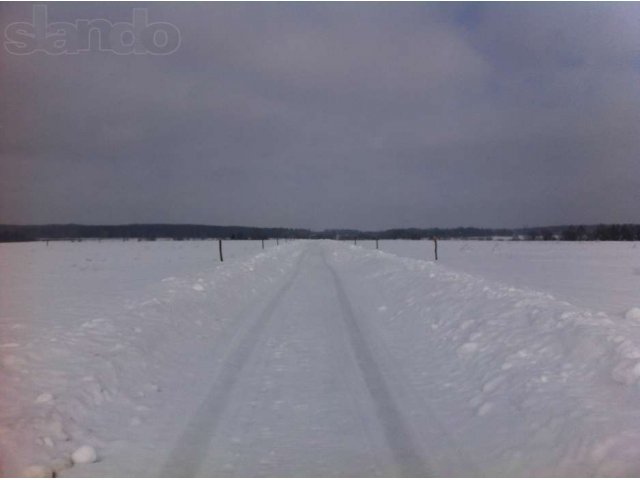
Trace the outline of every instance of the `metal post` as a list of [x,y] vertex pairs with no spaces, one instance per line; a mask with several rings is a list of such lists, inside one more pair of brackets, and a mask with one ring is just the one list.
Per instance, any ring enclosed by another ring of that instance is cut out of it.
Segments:
[[378,250],[378,239],[376,239],[375,242],[376,246],[376,250]]
[[222,244],[222,240],[220,239],[218,240],[219,246],[219,253],[220,261],[223,262],[223,257]]
[[264,249],[264,239],[261,240],[262,246],[263,251]]
[[434,250],[435,260],[436,262],[438,259],[438,249],[437,238],[435,237],[433,237],[434,246]]

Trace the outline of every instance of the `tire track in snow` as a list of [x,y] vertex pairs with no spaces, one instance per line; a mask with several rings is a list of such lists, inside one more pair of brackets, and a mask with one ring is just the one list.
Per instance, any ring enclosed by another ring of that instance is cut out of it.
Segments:
[[[332,278],[322,259],[322,249],[313,244],[306,248],[307,254],[295,283],[275,310],[271,325],[258,342],[235,388],[226,411],[218,426],[207,457],[201,464],[200,472],[215,476],[269,477],[308,476],[314,477],[371,476],[395,476],[396,464],[387,444],[386,438],[342,325],[334,323],[342,315]],[[282,418],[278,404],[291,411]],[[262,380],[267,380],[273,388],[261,389]]]
[[[370,476],[379,477],[392,476],[393,471],[388,472],[388,457],[379,453],[381,448],[386,451],[386,440],[383,432],[378,424],[370,421],[371,417],[375,415],[374,407],[371,402],[355,359],[349,341],[343,334],[344,326],[337,330],[334,322],[328,321],[324,323],[326,337],[334,339],[330,346],[331,356],[338,379],[346,401],[350,408],[369,450],[373,453],[374,472]],[[361,391],[365,391],[365,400],[357,393]],[[327,270],[326,274],[331,275]]]
[[422,449],[414,437],[409,426],[400,409],[385,378],[360,326],[339,276],[322,255],[323,262],[331,274],[345,326],[355,358],[377,413],[377,419],[383,428],[388,446],[391,452],[400,476],[413,477],[424,477],[430,475],[430,471],[422,454]]
[[410,416],[410,422],[405,423],[410,426],[408,430],[413,436],[415,443],[430,469],[430,475],[442,477],[482,477],[487,475],[477,464],[470,453],[463,446],[463,442],[456,438],[442,422],[440,417],[427,398],[414,389],[410,381],[404,374],[402,365],[397,364],[395,357],[388,351],[375,325],[362,322],[355,313],[346,290],[339,275],[323,255],[324,262],[336,281],[336,289],[341,291],[342,303],[348,307],[349,315],[344,319],[350,318],[357,329],[357,334],[361,337],[360,342],[367,346],[372,358],[377,359],[376,368],[387,385],[388,392],[395,398],[398,412],[406,417]]
[[279,289],[248,327],[231,341],[231,345],[219,368],[209,394],[191,419],[160,473],[159,477],[192,477],[197,474],[200,466],[206,457],[216,429],[226,410],[235,384],[240,380],[242,372],[248,360],[267,327],[275,310],[294,283],[300,272],[300,267],[307,252],[301,255],[296,264],[294,271],[286,282]]

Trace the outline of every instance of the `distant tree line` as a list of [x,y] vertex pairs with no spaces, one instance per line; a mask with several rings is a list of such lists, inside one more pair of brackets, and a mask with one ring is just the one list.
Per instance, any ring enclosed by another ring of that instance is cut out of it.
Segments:
[[256,239],[279,238],[309,238],[311,231],[301,229],[244,227],[240,226],[220,226],[181,224],[142,224],[120,225],[87,225],[68,224],[64,225],[26,225],[22,226],[8,225],[0,225],[0,242],[20,241],[78,239],[141,239],[146,240],[167,239],[180,240],[221,238],[226,239]]
[[516,240],[615,241],[627,241],[640,240],[640,225],[632,224],[619,224],[580,226],[571,225],[514,229],[496,229],[465,227],[443,229],[439,228],[420,229],[416,228],[394,229],[379,231],[364,231],[349,229],[334,229],[315,232],[307,229],[247,227],[241,226],[220,226],[189,224],[155,224],[99,225],[57,224],[55,225],[0,225],[0,242],[23,242],[40,240],[127,239],[149,240],[164,239],[182,240],[199,239],[234,239],[238,240],[280,238],[301,238],[357,240],[392,239],[411,239],[416,240],[436,237],[440,239],[488,239],[499,237]]
[[595,240],[606,241],[635,241],[640,240],[640,225],[628,224],[611,224],[613,225],[581,226],[570,226],[562,230],[562,240],[571,241],[591,241]]
[[446,229],[439,228],[421,229],[416,228],[394,229],[379,231],[337,230],[326,230],[322,232],[314,233],[314,238],[352,239],[355,238],[364,240],[385,239],[409,239],[416,240],[436,237],[441,239],[458,238],[490,238],[496,236],[508,236],[512,235],[513,231],[508,229],[488,229],[468,227],[459,227]]

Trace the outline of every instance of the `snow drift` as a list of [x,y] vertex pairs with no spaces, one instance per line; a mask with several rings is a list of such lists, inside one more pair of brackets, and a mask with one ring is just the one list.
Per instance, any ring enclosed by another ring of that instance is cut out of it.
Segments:
[[382,252],[341,247],[334,250],[332,257],[337,269],[346,272],[348,293],[361,310],[360,314],[374,325],[412,384],[430,403],[467,454],[485,475],[569,476],[574,475],[638,475],[640,470],[640,326],[632,315],[616,318],[582,309],[539,292],[515,288],[450,270],[430,262],[404,258]]
[[[299,253],[280,247],[255,255],[260,246],[254,242],[249,255],[241,250],[250,242],[240,242],[240,250],[234,249],[227,264],[214,261],[216,254],[211,242],[158,242],[152,246],[130,242],[85,242],[44,245],[29,244],[1,245],[0,310],[0,472],[1,476],[89,475],[109,461],[110,450],[139,443],[144,450],[154,450],[155,425],[170,424],[177,412],[192,405],[203,386],[196,383],[198,376],[207,377],[212,340],[223,341],[233,326],[235,315],[249,302],[262,295],[287,272]],[[168,267],[183,273],[179,276],[166,276]],[[111,475],[118,475],[118,462],[112,464]]]

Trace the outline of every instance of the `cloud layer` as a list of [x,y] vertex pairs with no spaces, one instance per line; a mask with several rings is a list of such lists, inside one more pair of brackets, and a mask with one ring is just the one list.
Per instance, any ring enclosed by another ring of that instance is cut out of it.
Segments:
[[[129,55],[95,52],[55,56],[38,53],[22,56],[0,52],[0,223],[94,223],[173,222],[269,226],[382,228],[416,226],[516,226],[565,223],[640,222],[640,135],[640,6],[627,4],[145,4],[151,21],[170,22],[181,30],[181,47],[169,56]],[[132,20],[130,4],[72,4],[48,5],[49,21],[105,18],[113,22]],[[0,28],[32,18],[30,4],[5,4],[0,7]]]

